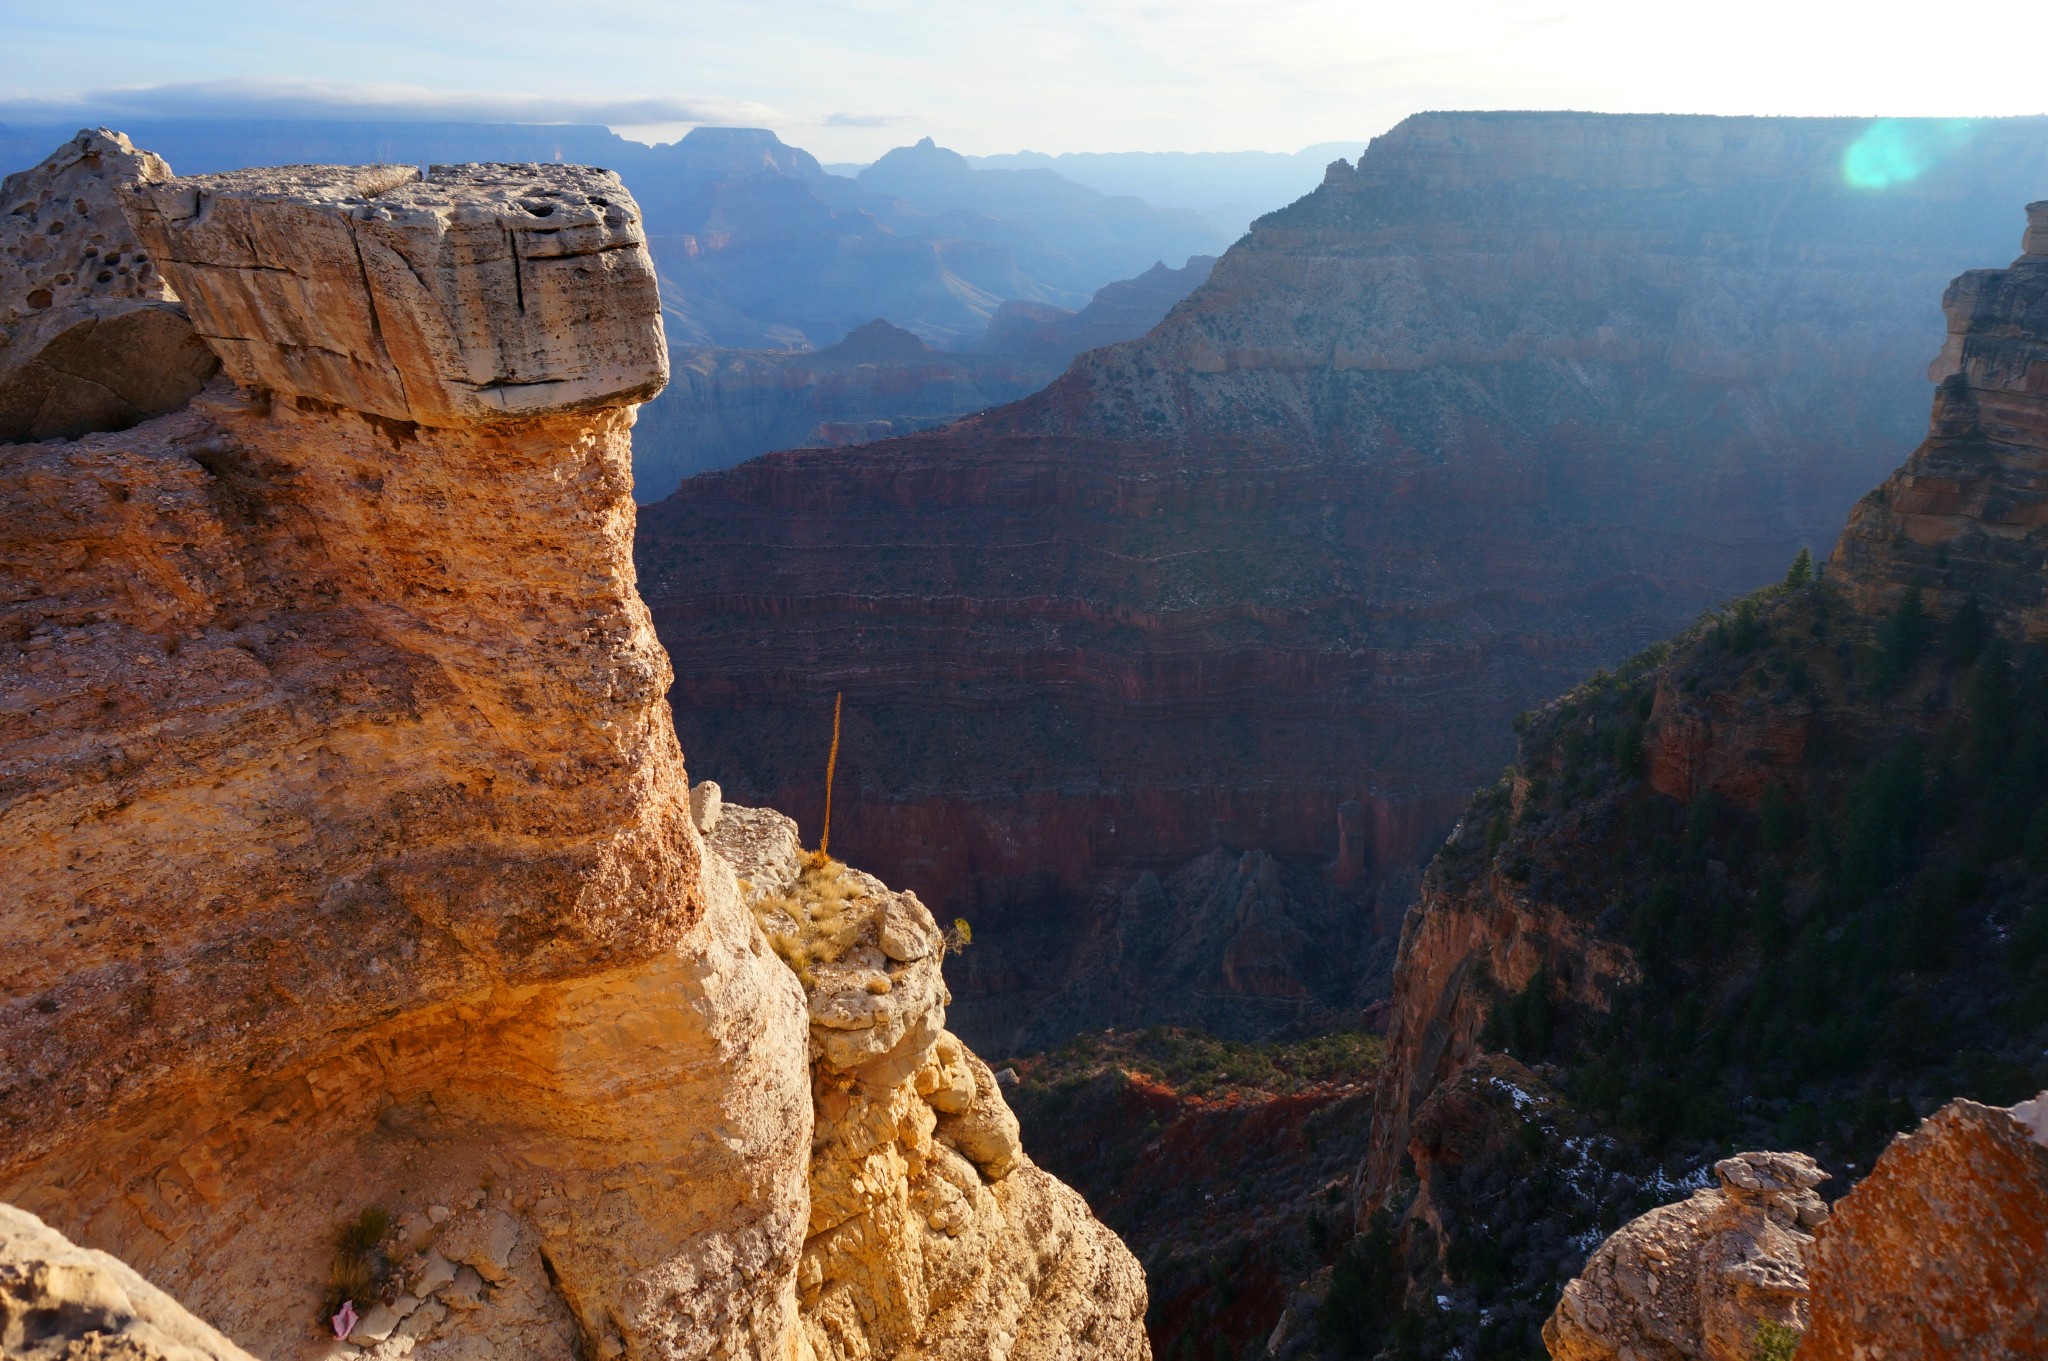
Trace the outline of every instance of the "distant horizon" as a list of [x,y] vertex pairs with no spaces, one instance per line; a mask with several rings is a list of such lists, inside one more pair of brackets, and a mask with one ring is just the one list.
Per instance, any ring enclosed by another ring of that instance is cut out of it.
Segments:
[[1621,0],[1477,1],[1425,10],[1324,0],[1046,0],[1027,9],[981,0],[927,6],[887,0],[788,0],[770,15],[743,0],[699,0],[687,7],[626,0],[581,23],[535,1],[314,0],[294,6],[194,0],[175,7],[111,0],[84,12],[15,5],[0,21],[0,41],[14,56],[0,93],[0,122],[32,126],[148,117],[600,124],[644,144],[668,143],[692,125],[761,126],[831,162],[863,163],[930,130],[964,154],[1277,151],[1382,132],[1409,114],[1426,110],[1630,112],[1772,117],[1996,117],[2045,113],[2030,62],[2048,35],[2048,13],[2017,0],[1992,0],[1969,11],[1969,83],[1945,80],[1929,22],[1903,5],[1864,7],[1851,18],[1819,0],[1726,0],[1709,19]]
[[[771,132],[786,146],[810,152],[811,148],[780,129],[742,122],[691,124],[680,133],[651,141],[642,127],[563,119],[500,119],[352,113],[281,115],[241,114],[94,114],[83,110],[72,116],[30,118],[0,117],[0,130],[27,132],[64,130],[65,135],[93,126],[121,132],[120,123],[227,123],[323,125],[389,123],[394,125],[598,129],[651,149],[675,144],[693,130],[725,128]],[[1360,138],[1322,137],[1292,148],[1236,146],[1201,150],[1146,147],[1090,147],[1054,153],[1029,146],[991,151],[965,150],[936,132],[924,132],[868,156],[818,157],[822,164],[870,164],[892,150],[915,146],[920,138],[931,137],[939,147],[973,159],[1013,156],[1120,155],[1258,155],[1295,156],[1319,147],[1354,144],[1361,149],[1379,132]],[[1514,112],[1486,110],[1417,110],[1424,112]],[[1577,112],[1567,110],[1520,112]]]
[[850,165],[863,169],[891,151],[912,147],[927,137],[939,147],[972,159],[1037,156],[1052,159],[1068,156],[1299,156],[1319,148],[1354,147],[1353,158],[1374,139],[1409,118],[1426,115],[1564,115],[1627,118],[1689,118],[1838,121],[1968,123],[2048,117],[2048,112],[1958,115],[1863,113],[1815,114],[1717,113],[1665,110],[1602,110],[1559,108],[1444,108],[1416,109],[1383,128],[1361,137],[1321,137],[1292,148],[1234,146],[1196,150],[1154,147],[1085,147],[1053,152],[1029,146],[994,151],[968,150],[936,133],[925,131],[866,156],[825,156],[781,129],[745,121],[693,123],[654,141],[643,126],[609,124],[599,120],[461,117],[405,113],[375,113],[363,110],[275,115],[252,113],[140,113],[94,115],[88,111],[38,118],[0,117],[0,131],[70,133],[95,126],[123,132],[122,124],[278,124],[343,125],[387,123],[397,126],[502,127],[600,130],[652,150],[677,144],[692,131],[725,128],[773,133],[783,145],[810,153],[825,167]]

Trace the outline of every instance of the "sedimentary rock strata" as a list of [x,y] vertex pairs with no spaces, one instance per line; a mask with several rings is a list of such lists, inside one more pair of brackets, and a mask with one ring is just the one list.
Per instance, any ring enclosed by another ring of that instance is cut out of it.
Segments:
[[1888,480],[1858,503],[1834,558],[1861,605],[1872,610],[1891,607],[1908,587],[1919,587],[1937,613],[1951,613],[1973,597],[2008,618],[2026,638],[2048,638],[2048,410],[2042,401],[2048,352],[2048,202],[2030,204],[2022,255],[2007,268],[1970,270],[1952,283],[1942,301],[1949,323],[1948,340],[1929,372],[1938,385],[1929,437]]
[[663,387],[667,374],[658,289],[636,209],[616,175],[579,166],[463,166],[295,167],[140,183],[129,195],[137,233],[188,293],[196,327],[243,387],[317,398],[385,418],[448,425],[637,404]]
[[[179,412],[120,433],[0,449],[0,1009],[0,1194],[84,1244],[113,1252],[259,1355],[663,1357],[804,1355],[800,1283],[812,1206],[812,1079],[804,986],[770,947],[730,866],[705,851],[665,701],[672,672],[633,586],[629,446],[634,404],[660,385],[666,356],[634,203],[605,173],[555,166],[321,169],[142,182],[129,197],[143,237],[233,377]],[[1005,1255],[1000,1287],[1027,1297],[976,1316],[1033,1356],[1033,1318],[1098,1331],[1104,1356],[1144,1353],[1113,1321],[1143,1310],[1135,1266],[1070,1193],[1042,1184],[1009,1232],[976,1241]],[[1080,1260],[1126,1286],[1100,1313]],[[993,1137],[994,1113],[970,1102],[962,1143]],[[876,1246],[876,1270],[914,1271]]]
[[982,944],[956,1020],[973,1035],[981,999],[1003,993],[1027,1019],[990,1028],[1008,1044],[1054,999],[1131,881],[1225,845],[1322,865],[1337,862],[1347,803],[1364,890],[1427,856],[1470,792],[1510,756],[1507,719],[1727,597],[1776,577],[1801,545],[1832,540],[1849,505],[1901,459],[1923,428],[1926,359],[1941,341],[1932,301],[1956,270],[2004,249],[2010,211],[2043,163],[2039,123],[1986,124],[1974,145],[1917,182],[1874,194],[1845,184],[1840,165],[1864,121],[1441,114],[1410,118],[1300,202],[1265,218],[1147,338],[1087,355],[1045,393],[943,431],[844,450],[783,453],[697,480],[643,517],[638,553],[662,637],[703,664],[683,671],[675,702],[692,758],[741,797],[815,820],[831,696],[843,690],[849,718],[835,831],[859,861],[976,922]]
[[168,177],[170,169],[160,157],[136,150],[123,135],[85,129],[38,165],[0,181],[0,382],[0,442],[73,437],[95,431],[118,430],[185,405],[219,366],[214,353],[195,334],[158,264],[140,247],[116,197],[120,185]]

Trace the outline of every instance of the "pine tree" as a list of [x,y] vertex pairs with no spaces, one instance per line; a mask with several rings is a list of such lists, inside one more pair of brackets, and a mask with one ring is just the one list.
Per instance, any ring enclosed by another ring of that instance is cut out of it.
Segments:
[[1789,568],[1784,583],[1786,587],[1794,589],[1808,585],[1815,579],[1815,564],[1809,548],[1803,546]]

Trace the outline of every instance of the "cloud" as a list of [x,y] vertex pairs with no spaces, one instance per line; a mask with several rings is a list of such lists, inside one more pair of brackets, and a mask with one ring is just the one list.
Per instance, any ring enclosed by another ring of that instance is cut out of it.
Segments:
[[633,97],[443,91],[402,84],[360,84],[251,78],[91,89],[71,95],[29,96],[0,92],[0,121],[36,124],[149,118],[318,119],[617,124],[764,124],[789,121],[765,104],[716,97],[658,96]]
[[913,115],[845,112],[833,112],[823,116],[816,125],[828,127],[873,128],[892,126],[912,121]]

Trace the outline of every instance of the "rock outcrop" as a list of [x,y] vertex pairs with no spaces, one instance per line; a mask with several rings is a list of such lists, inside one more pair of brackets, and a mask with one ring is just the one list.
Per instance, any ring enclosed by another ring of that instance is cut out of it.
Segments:
[[90,432],[119,430],[186,405],[219,366],[214,353],[198,339],[157,263],[138,244],[116,197],[120,185],[169,176],[163,159],[135,149],[125,136],[102,129],[81,131],[36,167],[8,176],[0,185],[0,349],[0,442],[72,438]]
[[391,420],[444,426],[638,405],[668,379],[658,289],[635,206],[615,174],[581,167],[435,166],[427,177],[415,166],[307,167],[236,172],[140,186],[129,195],[137,233],[189,294],[195,326],[243,388],[311,398]]
[[1133,1357],[1145,1355],[1145,1282],[1136,1262],[1074,1192],[1032,1164],[1021,1146],[1018,1125],[987,1066],[945,1029],[944,938],[920,901],[854,869],[806,862],[792,821],[772,811],[725,806],[709,843],[737,869],[744,892],[780,951],[806,976],[816,1125],[811,1147],[811,1206],[797,1284],[806,1338],[818,1358],[860,1358],[903,1353],[965,1361],[991,1356]]
[[1609,1238],[1568,1285],[1543,1334],[1552,1361],[1675,1360],[1750,1361],[1761,1355],[1797,1355],[1829,1361],[1921,1361],[1964,1356],[2033,1356],[2048,1350],[2048,1092],[2007,1110],[1958,1099],[1892,1142],[1874,1166],[1831,1210],[1811,1189],[1826,1177],[1805,1154],[1743,1154],[1716,1165],[1721,1185],[1635,1219]]
[[1810,1326],[1798,1354],[1813,1361],[1925,1361],[1958,1356],[2035,1356],[2048,1354],[2048,1091],[2008,1109],[1958,1099],[1892,1142],[1864,1179],[1838,1202],[1814,1249]]
[[1759,1334],[1770,1328],[1802,1332],[1807,1322],[1808,1271],[1815,1230],[1828,1216],[1828,1206],[1813,1189],[1828,1177],[1804,1154],[1750,1152],[1720,1161],[1714,1169],[1719,1185],[1631,1221],[1596,1250],[1583,1273],[1567,1286],[1542,1335],[1553,1361],[1693,1361],[1754,1361]]
[[119,1361],[255,1361],[248,1354],[110,1254],[79,1248],[33,1216],[8,1205],[0,1205],[0,1354],[23,1361],[75,1361],[88,1357]]
[[943,430],[849,449],[782,453],[696,480],[643,516],[638,552],[658,630],[691,657],[675,696],[684,739],[703,772],[814,827],[831,696],[844,691],[848,723],[834,833],[863,864],[975,921],[982,979],[962,988],[955,1024],[977,1043],[1013,1044],[1019,1025],[977,1030],[983,996],[1008,988],[1015,1015],[1058,993],[1128,887],[1220,846],[1333,867],[1350,826],[1349,862],[1362,889],[1421,865],[1471,792],[1511,755],[1507,719],[1738,592],[1776,578],[1801,545],[1832,540],[1850,506],[1909,450],[1924,422],[1923,370],[1941,335],[1932,300],[1958,269],[2002,248],[2012,203],[2037,196],[2048,140],[2037,120],[1983,124],[1975,142],[1921,179],[1877,194],[1845,183],[1839,167],[1867,121],[1430,113],[1405,121],[1298,203],[1261,219],[1151,335],[1087,355],[1044,393]]
[[[811,1062],[804,987],[771,949],[729,864],[705,850],[664,696],[673,674],[634,587],[629,458],[634,405],[662,385],[667,355],[637,208],[613,175],[575,166],[297,168],[139,183],[126,193],[137,231],[236,382],[127,432],[0,450],[0,994],[0,1194],[86,1244],[115,1253],[253,1351],[276,1360],[336,1354],[802,1358],[801,1272],[813,1205]],[[1143,1304],[1135,1268],[1071,1193],[1024,1178],[1013,1198],[1041,1217],[983,1237],[1013,1307],[985,1310],[987,1354],[1052,1355],[1033,1319],[1094,1332],[1106,1357],[1144,1353],[1112,1324]],[[969,1103],[961,1142],[981,1147],[1001,1131],[993,1108]],[[865,1305],[863,1280],[847,1287],[849,1317],[925,1317]],[[1080,1262],[1127,1287],[1100,1311]],[[875,1270],[916,1271],[874,1244]]]
[[1919,588],[1936,614],[1951,614],[1972,598],[2009,620],[2020,637],[2048,639],[2048,401],[2048,201],[2030,204],[2022,255],[2007,268],[1971,270],[1953,281],[1943,299],[1950,335],[1928,375],[1939,384],[1928,438],[1890,478],[1859,503],[1836,549],[1836,561],[1861,608],[1872,611],[1893,607],[1908,588]]

